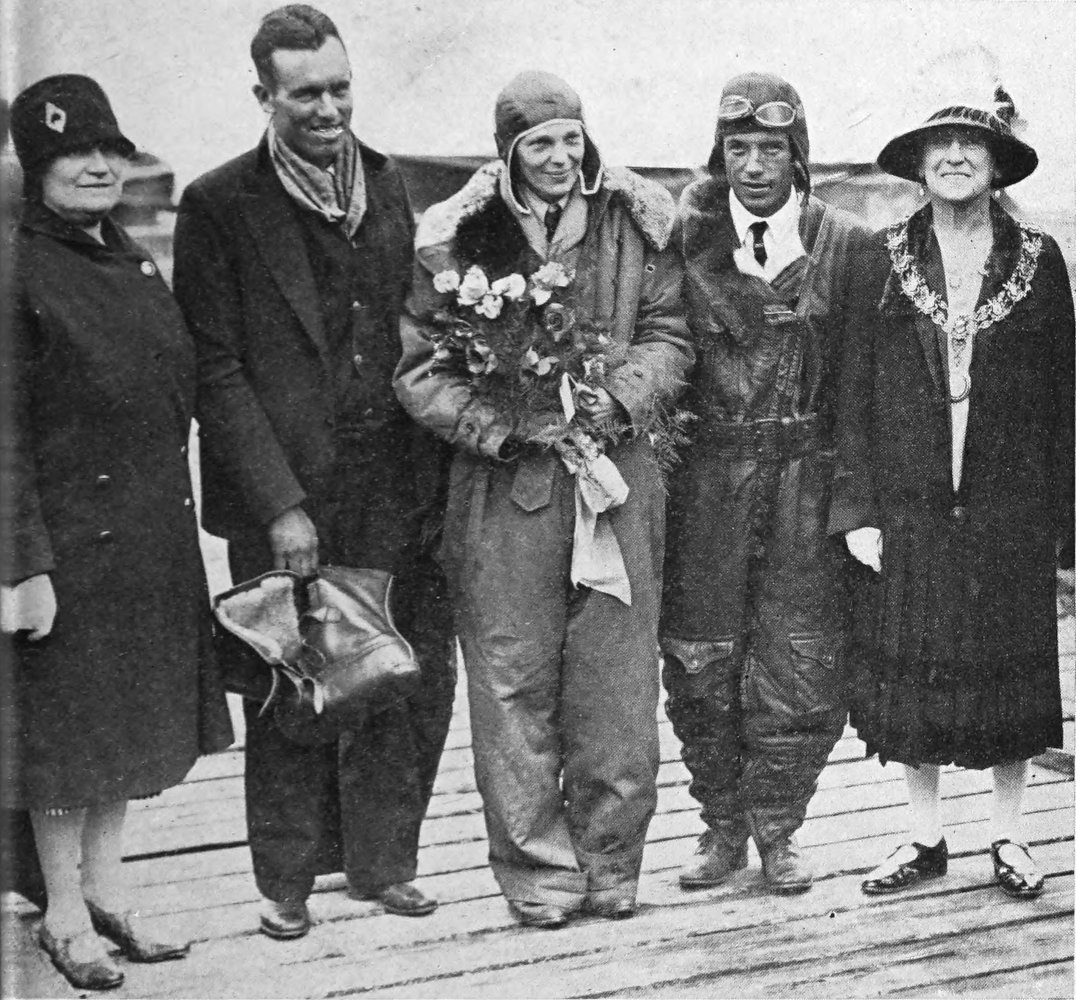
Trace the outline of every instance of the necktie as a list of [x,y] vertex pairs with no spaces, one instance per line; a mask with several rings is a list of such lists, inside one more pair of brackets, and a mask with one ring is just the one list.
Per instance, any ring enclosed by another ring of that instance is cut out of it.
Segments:
[[768,225],[764,220],[750,224],[749,229],[753,237],[753,253],[756,260],[760,266],[764,266],[767,259],[767,252],[763,240],[763,235]]
[[548,206],[544,221],[547,239],[548,242],[552,242],[561,218],[563,211],[562,207],[555,203]]

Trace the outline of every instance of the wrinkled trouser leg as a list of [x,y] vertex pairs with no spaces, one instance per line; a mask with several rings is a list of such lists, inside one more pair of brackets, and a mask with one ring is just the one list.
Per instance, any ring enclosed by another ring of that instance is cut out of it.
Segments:
[[[604,594],[572,591],[569,580],[574,514],[574,483],[558,469],[550,504],[536,511],[525,512],[511,500],[511,469],[492,469],[478,528],[468,533],[464,564],[456,577],[458,626],[467,674],[477,783],[485,806],[491,866],[506,899],[578,909],[591,886],[597,895],[616,886],[633,896],[647,825],[656,803],[657,738],[656,599],[653,560],[638,566],[632,538],[620,539],[639,606],[628,608]],[[634,525],[637,513],[624,521]]]
[[668,693],[665,710],[682,745],[682,758],[691,775],[690,794],[701,804],[701,818],[729,850],[747,841],[748,833],[740,791],[743,763],[742,714],[740,692],[743,654],[732,639],[702,642],[666,638],[661,642],[664,655],[663,682]]
[[451,722],[456,677],[454,639],[450,609],[441,572],[432,562],[422,562],[397,578],[392,614],[399,630],[411,642],[422,669],[421,687],[412,696],[373,716],[360,728],[342,735],[340,745],[339,787],[344,867],[352,894],[369,897],[387,886],[415,878],[421,825],[427,810],[443,747]]
[[[740,789],[745,756],[741,684],[749,618],[748,567],[756,548],[751,517],[758,486],[754,463],[719,462],[704,479],[711,516],[678,523],[673,527],[675,549],[666,571],[667,602],[661,643],[664,660],[662,678],[668,695],[664,709],[682,746],[682,757],[691,775],[690,794],[700,803],[702,819],[729,850],[746,843],[748,832]],[[687,498],[688,506],[698,506],[698,500]]]
[[802,824],[818,778],[844,727],[841,673],[846,611],[839,575],[840,555],[836,542],[825,535],[825,516],[832,463],[810,453],[783,464],[764,540],[764,555],[752,563],[749,580],[754,613],[743,687],[745,762],[741,790],[758,839],[770,843],[793,834]]
[[257,703],[244,702],[247,726],[246,793],[248,829],[256,882],[263,895],[279,901],[307,898],[316,874],[343,870],[355,895],[373,895],[384,887],[414,878],[420,829],[451,720],[455,670],[451,620],[440,571],[429,563],[400,576],[393,599],[393,614],[398,628],[413,645],[422,668],[422,685],[413,696],[374,714],[330,744],[310,747],[296,744],[280,733],[270,715],[259,719]]
[[[588,876],[588,896],[598,906],[625,898],[634,900],[648,825],[656,807],[659,752],[656,718],[659,685],[656,638],[656,599],[647,603],[633,579],[633,605],[631,609],[603,592],[591,591],[582,598],[582,608],[570,615],[565,645],[561,714],[564,760],[564,789],[572,838],[579,863]],[[635,606],[650,603],[650,609]]]

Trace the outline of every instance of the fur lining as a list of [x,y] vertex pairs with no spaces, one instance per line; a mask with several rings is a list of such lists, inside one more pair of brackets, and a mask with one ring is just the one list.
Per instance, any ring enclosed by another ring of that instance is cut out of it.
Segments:
[[[480,167],[460,190],[450,198],[427,209],[419,223],[415,243],[418,252],[444,245],[454,239],[462,223],[477,214],[499,195],[499,181],[505,166],[501,160],[493,160]],[[675,203],[664,187],[625,168],[605,168],[603,189],[620,198],[649,244],[656,250],[663,250],[668,244],[675,219]]]
[[706,250],[716,250],[722,241],[725,245],[729,255],[738,243],[728,207],[728,185],[712,178],[704,178],[689,185],[682,193],[679,208],[684,256],[689,259]]
[[219,622],[232,633],[250,645],[266,662],[276,665],[294,662],[301,646],[300,619],[297,598],[299,579],[294,573],[287,571],[273,571],[245,582],[218,596],[214,602],[214,611]]

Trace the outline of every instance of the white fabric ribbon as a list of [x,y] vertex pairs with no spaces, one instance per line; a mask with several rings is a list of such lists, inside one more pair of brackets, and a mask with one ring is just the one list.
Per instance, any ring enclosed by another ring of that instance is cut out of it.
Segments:
[[615,464],[604,454],[582,455],[579,463],[562,454],[565,465],[575,475],[575,506],[576,510],[570,578],[573,586],[585,586],[611,595],[626,605],[631,606],[631,588],[619,543],[608,518],[600,515],[626,502],[629,489]]

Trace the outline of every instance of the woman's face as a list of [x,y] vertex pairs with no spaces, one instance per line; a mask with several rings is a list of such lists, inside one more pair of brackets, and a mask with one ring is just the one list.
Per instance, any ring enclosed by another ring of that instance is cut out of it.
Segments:
[[996,172],[995,160],[986,135],[981,130],[957,127],[935,129],[923,140],[921,167],[923,180],[931,199],[955,203],[968,203],[989,194]]
[[575,122],[553,123],[526,136],[518,143],[514,152],[519,171],[519,179],[540,198],[551,203],[558,201],[571,191],[579,174],[585,149],[583,128]]
[[89,150],[66,154],[52,161],[42,179],[42,202],[65,221],[77,226],[93,226],[110,212],[120,200],[128,160],[121,154],[106,147],[95,147]]

